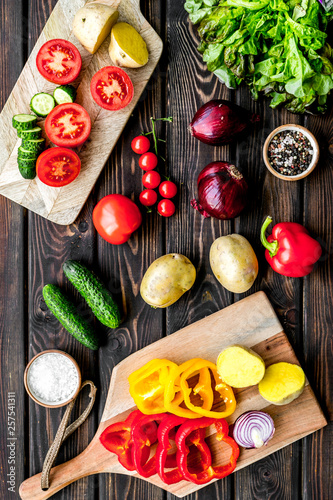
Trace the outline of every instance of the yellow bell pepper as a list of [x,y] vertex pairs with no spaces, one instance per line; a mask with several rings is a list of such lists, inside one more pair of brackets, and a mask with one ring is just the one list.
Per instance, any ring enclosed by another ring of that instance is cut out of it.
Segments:
[[[223,382],[219,375],[215,364],[204,359],[196,358],[194,363],[186,368],[180,375],[180,389],[182,393],[186,407],[197,414],[213,418],[225,418],[233,413],[236,408],[236,400],[232,388]],[[193,404],[190,398],[192,392],[195,394],[199,393],[203,399],[205,395],[208,397],[205,393],[207,390],[210,398],[211,384],[209,370],[212,372],[215,383],[214,390],[218,392],[225,405],[225,409],[222,411],[211,411],[213,404],[213,399],[209,408],[204,405],[200,406]],[[204,386],[200,386],[200,377],[197,385],[192,389],[188,384],[188,380],[197,373],[201,373],[205,368],[208,372],[209,380],[205,380]]]
[[[195,358],[171,369],[164,392],[164,405],[167,411],[179,416],[189,418],[198,418],[198,412],[192,410],[184,400],[184,392],[181,386],[181,377],[184,372],[191,369],[196,363],[199,358]],[[211,380],[209,370],[207,367],[203,367],[198,371],[199,375],[199,379],[196,385],[193,389],[194,394],[198,394],[201,398],[203,402],[202,407],[206,410],[211,409],[213,403],[214,397],[213,391],[211,385]],[[186,408],[180,406],[184,401]]]
[[[218,374],[215,363],[199,358],[194,358],[179,365],[165,359],[155,359],[150,361],[129,376],[130,392],[138,408],[142,413],[149,414],[169,412],[181,417],[193,419],[202,415],[213,418],[224,418],[233,413],[236,407],[236,401],[231,387],[223,383]],[[225,405],[225,409],[221,411],[212,411],[214,400],[214,392],[212,387],[211,372],[215,382],[214,388],[219,394]],[[202,404],[197,406],[191,399],[191,394],[200,396]],[[192,388],[188,385],[188,380],[195,376],[199,376],[196,385]]]
[[178,365],[166,359],[154,359],[146,364],[142,367],[131,374],[128,378],[130,386],[130,393],[140,411],[145,414],[164,413],[166,410],[164,406],[164,397],[165,385],[169,375],[170,370]]

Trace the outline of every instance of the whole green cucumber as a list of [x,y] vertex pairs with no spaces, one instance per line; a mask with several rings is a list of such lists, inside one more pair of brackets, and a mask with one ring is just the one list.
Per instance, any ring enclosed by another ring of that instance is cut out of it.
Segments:
[[49,284],[44,286],[43,291],[43,295],[45,302],[49,309],[69,333],[80,342],[87,347],[93,350],[97,350],[99,346],[95,333],[91,326],[86,321],[83,317],[78,314],[75,306],[61,291],[56,285]]
[[63,270],[66,276],[86,301],[92,310],[97,319],[103,324],[111,328],[116,328],[121,324],[121,318],[120,311],[111,294],[103,284],[99,278],[84,265],[74,260],[68,260],[63,265]]

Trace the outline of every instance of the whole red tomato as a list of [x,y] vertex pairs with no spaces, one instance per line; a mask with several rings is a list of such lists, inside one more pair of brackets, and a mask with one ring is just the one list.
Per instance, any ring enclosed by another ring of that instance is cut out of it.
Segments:
[[135,203],[125,196],[120,194],[112,194],[106,196],[100,200],[93,210],[93,222],[96,229],[100,236],[110,243],[117,245],[125,243],[130,237],[133,232],[138,229],[142,222],[142,217],[139,209]]

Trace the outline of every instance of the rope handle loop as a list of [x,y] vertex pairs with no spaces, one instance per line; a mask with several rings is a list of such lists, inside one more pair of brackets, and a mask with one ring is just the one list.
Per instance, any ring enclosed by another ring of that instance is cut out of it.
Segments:
[[[66,408],[66,410],[60,424],[53,442],[50,447],[44,460],[41,478],[41,488],[44,492],[49,489],[49,477],[51,469],[60,449],[61,444],[86,420],[90,413],[95,402],[97,389],[93,382],[89,380],[82,383],[80,390],[76,398],[71,401]],[[81,415],[73,423],[66,427],[71,413],[78,396],[82,389],[88,385],[90,386],[90,392],[89,394],[90,400],[88,405]]]

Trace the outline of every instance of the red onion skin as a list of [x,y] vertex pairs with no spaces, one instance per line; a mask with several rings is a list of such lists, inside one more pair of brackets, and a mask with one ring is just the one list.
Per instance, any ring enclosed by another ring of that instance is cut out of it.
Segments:
[[198,201],[192,200],[190,204],[205,217],[212,217],[223,220],[227,220],[237,217],[244,208],[247,202],[247,196],[248,186],[242,175],[235,166],[227,162],[212,162],[205,167],[200,173],[197,180],[198,186]]
[[239,106],[225,100],[211,100],[199,108],[195,114],[189,127],[192,136],[207,144],[214,145],[219,145],[228,144],[241,135],[250,124],[260,120],[259,116],[251,113]]

